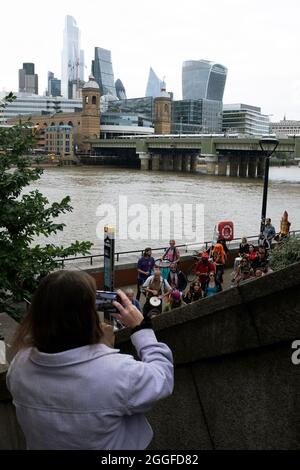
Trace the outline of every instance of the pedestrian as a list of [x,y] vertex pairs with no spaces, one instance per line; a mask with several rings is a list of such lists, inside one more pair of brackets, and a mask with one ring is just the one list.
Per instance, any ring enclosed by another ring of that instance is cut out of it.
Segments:
[[223,276],[226,259],[226,254],[222,242],[221,244],[221,239],[219,239],[213,249],[212,252],[213,259],[216,267],[216,279],[218,283],[222,283],[223,281]]
[[182,298],[182,294],[177,290],[173,290],[170,295],[169,300],[166,304],[163,311],[166,312],[168,312],[175,309],[183,306],[186,305]]
[[118,291],[122,304],[114,301],[116,319],[131,330],[131,340],[141,361],[137,361],[131,356],[113,348],[114,337],[111,327],[101,325],[96,309],[96,283],[86,272],[70,271],[56,271],[43,279],[35,292],[29,311],[18,331],[14,344],[17,353],[10,365],[7,376],[7,385],[16,408],[17,418],[25,436],[28,450],[141,450],[147,448],[154,434],[144,414],[149,411],[155,402],[171,394],[173,387],[173,375],[172,354],[167,345],[158,342],[149,321],[144,321],[143,316],[122,291]]
[[151,275],[155,264],[155,260],[152,256],[152,251],[150,247],[146,247],[143,253],[143,256],[139,259],[137,267],[138,274],[137,279],[137,293],[136,298],[139,302],[141,293],[140,287],[141,288],[147,278]]
[[209,273],[211,272],[215,272],[215,264],[213,263],[209,260],[209,256],[207,252],[203,251],[200,255],[200,260],[197,261],[195,265],[195,273],[198,277],[201,284],[201,288],[204,289],[207,282],[208,282],[209,278]]
[[[162,313],[162,302],[168,295],[172,290],[172,289],[168,282],[161,275],[160,269],[156,266],[154,269],[154,274],[147,278],[145,282],[141,288],[146,292],[146,301],[143,308],[143,314],[146,319],[149,311],[154,307],[156,307]],[[151,301],[152,297],[155,297],[155,305],[153,305],[154,301]],[[158,304],[158,299],[160,301]]]
[[244,255],[249,253],[249,245],[246,237],[242,237],[241,242],[239,246],[239,257],[241,257],[241,259]]
[[141,312],[142,311],[140,303],[135,297],[134,294],[134,290],[131,288],[126,288],[124,292],[125,294],[136,308]]
[[291,224],[288,219],[288,214],[285,210],[281,219],[280,226],[279,241],[281,240],[289,237],[290,229]]
[[199,281],[195,281],[195,282],[191,284],[189,290],[183,298],[184,302],[187,304],[189,304],[196,301],[201,299],[203,296],[203,294],[200,282]]
[[204,297],[209,297],[214,295],[222,290],[221,285],[221,283],[217,280],[216,275],[213,271],[209,275],[209,280],[206,285],[204,293]]
[[274,227],[271,223],[271,218],[266,218],[264,229],[262,233],[261,245],[265,248],[268,249],[270,249],[274,238],[276,234],[275,228]]
[[187,280],[185,274],[180,270],[176,264],[177,263],[172,263],[170,267],[170,271],[167,280],[172,289],[178,290],[178,291],[182,292],[186,289],[187,285]]
[[166,250],[163,256],[162,255],[162,260],[167,260],[171,262],[172,263],[176,263],[177,265],[180,259],[180,253],[177,247],[176,248],[176,243],[174,239],[171,239],[169,242],[169,246]]

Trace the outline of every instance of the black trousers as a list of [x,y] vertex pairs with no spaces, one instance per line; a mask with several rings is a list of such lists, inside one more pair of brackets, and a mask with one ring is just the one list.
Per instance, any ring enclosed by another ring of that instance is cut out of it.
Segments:
[[217,282],[221,283],[223,282],[224,266],[225,265],[220,264],[216,264],[216,281],[219,281]]
[[142,280],[138,279],[137,282],[137,293],[136,298],[139,302],[140,299],[141,293],[141,286],[144,284],[145,280]]

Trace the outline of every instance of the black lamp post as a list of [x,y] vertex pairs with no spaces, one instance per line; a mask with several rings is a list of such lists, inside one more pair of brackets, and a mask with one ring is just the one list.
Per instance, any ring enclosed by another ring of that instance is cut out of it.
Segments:
[[269,166],[270,158],[276,149],[279,143],[278,139],[272,138],[262,138],[259,142],[260,147],[262,151],[265,156],[265,161],[264,184],[263,196],[262,207],[261,218],[260,235],[262,236],[265,226],[266,213],[267,205],[268,183],[269,179]]

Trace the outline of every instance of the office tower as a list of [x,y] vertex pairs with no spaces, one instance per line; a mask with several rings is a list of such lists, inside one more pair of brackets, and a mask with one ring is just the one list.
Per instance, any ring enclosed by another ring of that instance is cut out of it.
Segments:
[[160,96],[161,90],[161,89],[165,87],[165,85],[163,81],[159,79],[152,68],[151,66],[149,72],[149,73],[146,90],[146,97],[150,96],[154,98]]
[[48,83],[47,96],[53,96],[51,97],[61,96],[61,80],[58,79],[54,77],[54,73],[53,73],[49,71],[48,74]]
[[222,133],[222,102],[215,100],[197,99],[199,100],[187,100],[173,101],[172,110],[172,133],[177,134],[192,134]]
[[227,133],[231,133],[251,135],[260,135],[269,134],[270,130],[270,123],[268,115],[262,115],[260,107],[239,103],[231,104],[223,105],[223,131]]
[[220,64],[204,60],[191,60],[183,62],[182,73],[182,94],[183,100],[194,100],[203,99],[221,101],[223,100],[223,96],[227,73],[227,68]]
[[95,47],[95,56],[92,62],[92,74],[95,78],[96,82],[98,83],[101,95],[111,95],[117,97],[115,84],[114,79],[113,69],[111,57],[111,51],[99,47]]
[[35,67],[33,63],[23,63],[23,68],[19,70],[19,92],[23,93],[38,94],[38,76],[35,72]]
[[[80,111],[82,107],[82,99],[67,99],[60,97],[54,97],[34,95],[28,95],[21,93],[15,93],[16,99],[12,102],[7,104],[6,108],[4,108],[0,116],[0,121],[5,122],[10,119],[25,115],[38,115],[45,116],[57,113],[72,113]],[[0,101],[6,96],[6,92],[0,92]]]
[[121,80],[119,79],[117,79],[115,83],[116,92],[117,96],[120,100],[127,99],[126,92],[123,84]]
[[62,63],[62,72],[61,87],[62,95],[67,98],[73,98],[74,84],[77,84],[77,92],[80,87],[81,83],[84,79],[84,52],[80,48],[80,31],[73,16],[67,15],[65,18],[65,26],[63,38]]

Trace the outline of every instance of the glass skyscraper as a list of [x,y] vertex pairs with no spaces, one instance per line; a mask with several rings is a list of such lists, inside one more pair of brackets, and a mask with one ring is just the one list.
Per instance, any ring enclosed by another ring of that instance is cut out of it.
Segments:
[[221,101],[223,100],[223,96],[227,74],[227,68],[220,64],[204,60],[191,60],[183,62],[182,73],[182,92],[183,100],[194,100],[203,99]]
[[54,73],[53,73],[49,71],[48,74],[48,83],[47,96],[51,96],[55,97],[57,96],[61,96],[61,80],[55,78]]
[[119,100],[123,100],[127,99],[125,88],[121,80],[119,79],[117,79],[115,83],[116,91],[117,96]]
[[24,93],[34,94],[38,95],[38,76],[35,72],[35,67],[33,63],[23,63],[23,68],[19,70],[19,92]]
[[201,99],[199,100],[187,100],[173,101],[172,106],[172,133],[176,134],[221,133],[222,131],[222,101]]
[[71,84],[77,82],[79,87],[80,82],[84,81],[84,52],[80,48],[80,31],[73,16],[67,15],[65,18],[65,26],[63,39],[62,62],[62,72],[61,87],[62,95],[67,98],[71,98],[72,88]]
[[148,79],[145,96],[147,97],[151,97],[155,98],[160,96],[161,90],[164,85],[164,82],[158,78],[151,66],[150,69]]
[[99,47],[95,47],[95,57],[92,63],[92,73],[95,79],[99,86],[101,95],[111,95],[117,97],[115,84],[114,79],[113,69],[111,57],[111,51]]

